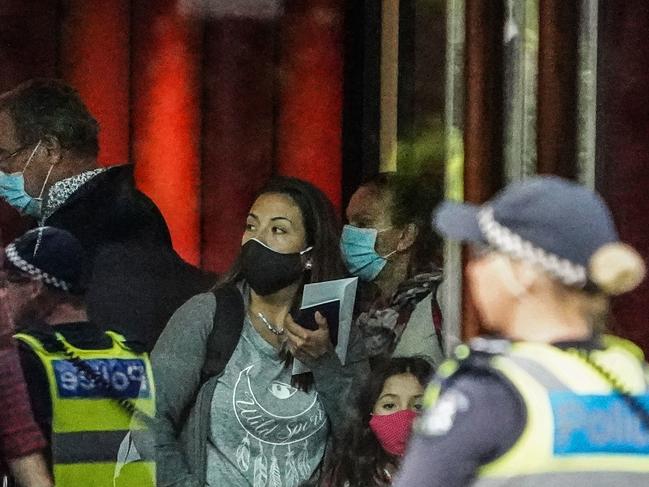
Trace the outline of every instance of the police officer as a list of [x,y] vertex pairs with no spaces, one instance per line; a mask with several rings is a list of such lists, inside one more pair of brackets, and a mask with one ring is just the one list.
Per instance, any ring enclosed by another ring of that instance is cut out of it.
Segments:
[[634,250],[619,241],[610,213],[601,198],[588,189],[556,177],[537,177],[511,185],[482,207],[445,203],[437,212],[433,222],[446,237],[471,243],[473,252],[467,270],[471,295],[485,326],[495,336],[481,337],[457,349],[455,360],[444,363],[425,396],[425,409],[395,485],[402,487],[514,486],[595,487],[626,485],[649,485],[649,419],[648,370],[639,348],[627,341],[603,334],[603,325],[609,297],[634,289],[644,277],[644,262]]
[[[77,239],[66,231],[50,227],[41,227],[28,232],[6,247],[3,274],[5,285],[3,296],[20,331],[15,337],[19,342],[22,363],[36,420],[50,441],[50,459],[56,486],[112,486],[118,449],[131,424],[133,411],[143,418],[154,413],[154,392],[149,361],[146,354],[117,333],[100,331],[99,327],[88,321],[84,293],[84,272],[87,267],[83,249]],[[120,485],[151,486],[149,469],[153,466],[145,461],[129,471],[129,478]],[[146,425],[142,418],[141,427]]]

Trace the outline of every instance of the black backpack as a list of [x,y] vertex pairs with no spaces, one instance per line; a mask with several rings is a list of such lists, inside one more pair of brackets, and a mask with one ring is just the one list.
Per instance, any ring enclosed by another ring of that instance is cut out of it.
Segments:
[[207,340],[206,358],[201,371],[201,383],[205,382],[210,378],[221,373],[230,359],[238,343],[242,330],[245,310],[241,293],[235,285],[226,285],[212,290],[216,300],[216,311],[214,317],[213,325]]

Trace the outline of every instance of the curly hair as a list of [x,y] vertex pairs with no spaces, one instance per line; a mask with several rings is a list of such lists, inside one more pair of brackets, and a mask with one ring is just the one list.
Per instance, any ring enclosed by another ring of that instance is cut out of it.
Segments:
[[76,90],[61,80],[37,78],[23,83],[0,98],[0,109],[7,109],[12,118],[19,141],[22,145],[34,144],[45,136],[53,136],[57,138],[62,148],[69,150],[82,157],[97,157],[99,148],[98,139],[99,125],[89,112]]
[[392,376],[409,373],[413,375],[421,385],[425,386],[432,372],[432,367],[425,359],[416,357],[400,357],[387,360],[375,367],[358,397],[357,403],[345,431],[335,445],[333,455],[323,474],[321,486],[340,487],[347,485],[351,487],[381,487],[390,485],[390,481],[385,472],[388,467],[398,467],[398,459],[385,451],[369,427],[372,411],[386,381]]

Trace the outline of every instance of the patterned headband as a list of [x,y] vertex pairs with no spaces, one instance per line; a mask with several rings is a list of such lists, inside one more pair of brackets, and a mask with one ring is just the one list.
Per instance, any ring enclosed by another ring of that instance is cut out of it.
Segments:
[[45,272],[26,261],[19,255],[14,244],[12,243],[7,246],[6,251],[6,258],[18,269],[36,279],[42,280],[47,284],[51,285],[64,291],[69,292],[71,288],[71,285],[65,281],[57,278]]
[[539,266],[567,286],[583,287],[588,283],[587,272],[585,267],[546,251],[534,245],[495,220],[493,208],[485,207],[479,212],[478,221],[480,229],[490,246],[513,257]]

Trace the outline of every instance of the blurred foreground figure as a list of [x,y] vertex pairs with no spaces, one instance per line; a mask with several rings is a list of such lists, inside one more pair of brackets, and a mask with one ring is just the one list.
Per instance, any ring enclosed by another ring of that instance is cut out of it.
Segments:
[[20,212],[38,220],[39,224],[65,229],[79,240],[88,254],[93,270],[86,299],[91,317],[102,329],[116,330],[145,343],[151,349],[163,327],[175,309],[191,296],[210,287],[211,278],[183,261],[173,249],[169,231],[161,213],[154,203],[135,187],[132,164],[105,168],[98,165],[98,124],[73,88],[58,80],[41,79],[29,81],[0,96],[0,197]]
[[69,232],[51,227],[41,227],[28,232],[7,247],[4,268],[6,285],[4,299],[20,333],[16,334],[24,372],[36,420],[50,442],[50,457],[55,484],[60,487],[81,486],[132,486],[145,487],[153,485],[151,466],[143,462],[129,466],[130,478],[114,485],[114,472],[119,446],[130,428],[133,411],[137,408],[152,416],[155,408],[150,363],[142,349],[115,332],[102,332],[98,326],[88,321],[84,295],[84,274],[86,263],[82,246]]
[[634,289],[644,277],[644,262],[633,249],[619,242],[609,211],[601,198],[588,189],[556,177],[538,177],[512,185],[481,207],[446,203],[437,211],[434,223],[448,238],[470,243],[474,252],[467,269],[471,294],[487,329],[502,338],[482,337],[456,349],[455,360],[443,364],[423,400],[427,409],[419,423],[396,484],[401,487],[510,486],[597,487],[625,485],[649,485],[649,395],[647,391],[648,370],[641,352],[632,342],[602,334],[609,297]]

